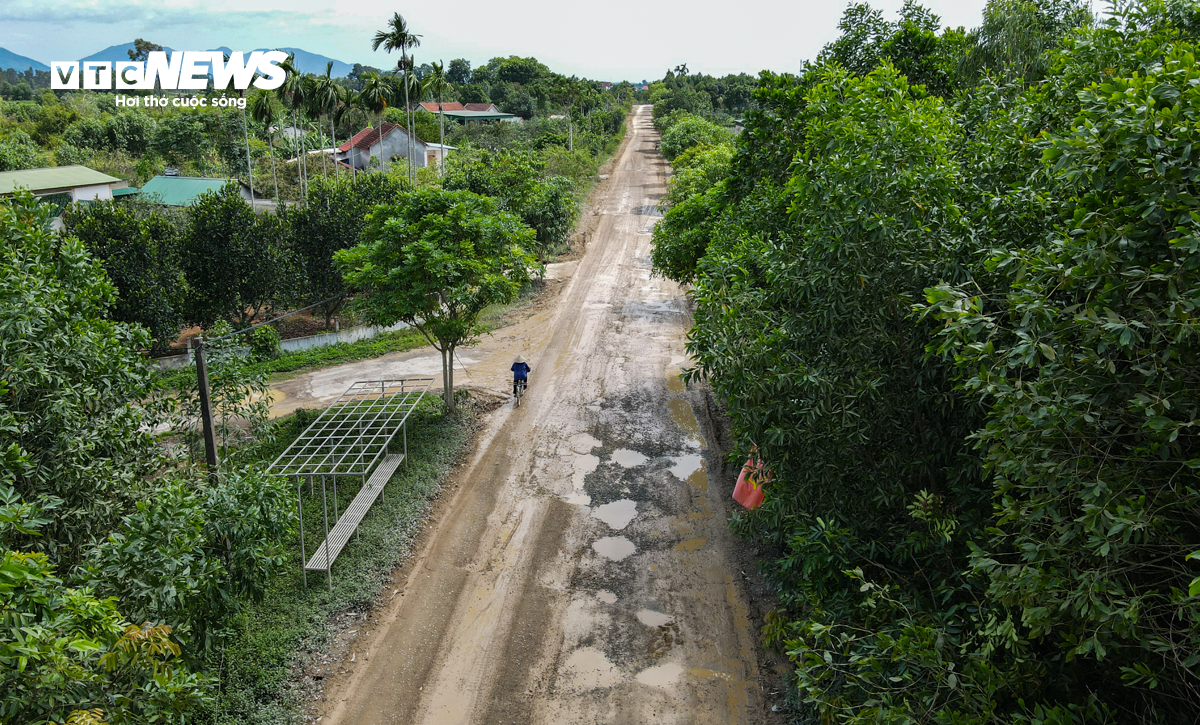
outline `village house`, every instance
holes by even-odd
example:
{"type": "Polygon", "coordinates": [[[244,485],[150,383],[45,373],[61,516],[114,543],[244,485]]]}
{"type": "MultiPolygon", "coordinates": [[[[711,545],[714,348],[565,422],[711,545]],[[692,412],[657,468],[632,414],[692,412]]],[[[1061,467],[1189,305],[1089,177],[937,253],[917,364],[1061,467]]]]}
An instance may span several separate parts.
{"type": "Polygon", "coordinates": [[[71,202],[110,200],[129,185],[125,181],[81,165],[64,166],[0,172],[0,197],[13,195],[19,190],[26,190],[38,197],[62,195],[68,196],[71,202]]]}
{"type": "Polygon", "coordinates": [[[336,161],[357,170],[366,170],[372,168],[385,169],[395,163],[405,163],[411,147],[413,165],[419,168],[435,167],[443,163],[447,152],[455,148],[435,143],[426,143],[415,137],[411,139],[404,128],[395,124],[383,122],[378,129],[368,128],[362,130],[351,139],[339,146],[335,154],[336,161]],[[378,160],[372,165],[371,159],[378,160]]]}

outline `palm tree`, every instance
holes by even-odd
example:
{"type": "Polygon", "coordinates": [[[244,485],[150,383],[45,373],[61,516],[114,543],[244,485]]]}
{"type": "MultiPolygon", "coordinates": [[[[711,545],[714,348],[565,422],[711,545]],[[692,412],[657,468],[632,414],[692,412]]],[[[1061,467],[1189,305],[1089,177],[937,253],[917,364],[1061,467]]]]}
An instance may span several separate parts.
{"type": "MultiPolygon", "coordinates": [[[[319,122],[323,112],[317,99],[319,84],[319,78],[311,74],[306,74],[303,79],[304,83],[304,105],[302,118],[319,122]]],[[[320,149],[324,148],[323,134],[320,129],[320,123],[315,124],[318,135],[317,143],[320,149]]],[[[322,152],[322,173],[323,179],[327,179],[327,162],[322,152]]]]}
{"type": "MultiPolygon", "coordinates": [[[[248,125],[245,106],[241,106],[241,112],[243,124],[248,176],[252,204],[254,199],[253,173],[249,142],[248,125]]],[[[224,63],[228,64],[230,60],[230,55],[222,53],[224,63]]],[[[241,89],[235,89],[239,97],[244,97],[245,91],[241,89]]],[[[230,83],[233,83],[231,78],[230,83]]]]}
{"type": "MultiPolygon", "coordinates": [[[[321,117],[328,115],[330,121],[331,143],[336,143],[334,131],[333,116],[343,98],[341,87],[331,77],[333,62],[329,60],[325,75],[316,77],[314,82],[310,101],[312,109],[321,117]]],[[[323,151],[323,169],[325,155],[323,151]]],[[[337,174],[337,170],[335,165],[335,177],[337,174]]]]}
{"type": "Polygon", "coordinates": [[[388,21],[388,30],[377,31],[371,47],[375,52],[382,46],[386,52],[401,51],[402,57],[399,66],[403,72],[404,100],[408,125],[407,131],[409,136],[408,171],[411,182],[412,178],[412,125],[409,92],[408,78],[411,67],[408,51],[420,45],[420,36],[411,32],[404,18],[398,13],[394,13],[393,18],[388,21]]]}
{"type": "Polygon", "coordinates": [[[375,114],[377,118],[378,139],[381,145],[382,154],[382,117],[387,108],[390,95],[390,85],[384,78],[374,73],[369,73],[363,76],[363,87],[357,97],[358,105],[369,113],[375,114]]]}
{"type": "MultiPolygon", "coordinates": [[[[285,82],[275,90],[278,96],[291,113],[294,130],[301,130],[297,118],[298,112],[304,107],[305,91],[305,83],[302,76],[293,64],[294,54],[289,53],[288,59],[279,65],[286,73],[285,82]]],[[[302,133],[300,140],[301,151],[299,156],[298,167],[301,200],[306,199],[305,179],[306,173],[304,137],[302,133]]]]}
{"type": "Polygon", "coordinates": [[[441,146],[439,166],[439,174],[444,174],[444,161],[445,155],[444,132],[443,96],[445,92],[453,88],[445,77],[444,68],[444,60],[431,64],[433,70],[424,84],[424,89],[435,96],[438,102],[439,124],[439,142],[441,146]]]}
{"type": "Polygon", "coordinates": [[[273,178],[275,194],[275,200],[279,202],[279,194],[276,169],[276,162],[273,147],[273,138],[276,130],[274,125],[278,119],[271,95],[268,91],[260,90],[254,97],[250,104],[251,117],[257,122],[264,125],[267,129],[271,156],[273,178]]]}

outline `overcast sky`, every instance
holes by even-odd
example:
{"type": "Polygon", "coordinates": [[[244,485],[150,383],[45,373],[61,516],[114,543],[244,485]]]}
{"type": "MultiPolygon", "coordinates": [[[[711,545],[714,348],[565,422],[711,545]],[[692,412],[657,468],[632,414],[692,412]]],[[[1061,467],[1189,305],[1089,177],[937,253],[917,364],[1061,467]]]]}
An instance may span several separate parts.
{"type": "MultiPolygon", "coordinates": [[[[73,60],[139,36],[179,50],[199,50],[225,45],[237,50],[261,47],[296,47],[345,61],[391,68],[395,60],[370,50],[371,37],[398,10],[424,39],[415,53],[418,62],[465,57],[475,66],[497,55],[535,56],[556,71],[601,80],[654,80],[682,62],[692,71],[721,75],[729,72],[792,71],[837,35],[837,23],[848,2],[841,0],[698,2],[651,0],[608,0],[586,3],[569,0],[463,0],[396,3],[309,0],[0,0],[0,46],[40,61],[73,60]]],[[[978,26],[985,0],[925,0],[924,4],[940,15],[945,26],[978,26]]],[[[872,0],[892,18],[904,0],[872,0]]]]}

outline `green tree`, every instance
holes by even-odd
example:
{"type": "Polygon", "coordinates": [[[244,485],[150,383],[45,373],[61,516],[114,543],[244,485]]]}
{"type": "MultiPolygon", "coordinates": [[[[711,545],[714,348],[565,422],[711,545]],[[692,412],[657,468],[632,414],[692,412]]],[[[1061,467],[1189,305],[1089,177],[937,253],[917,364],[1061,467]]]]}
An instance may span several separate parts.
{"type": "Polygon", "coordinates": [[[117,298],[112,310],[112,318],[121,322],[141,324],[151,333],[155,351],[165,351],[176,340],[182,327],[186,285],[181,265],[180,250],[181,230],[186,229],[186,219],[177,214],[150,206],[108,202],[70,206],[62,217],[67,230],[84,242],[91,254],[102,262],[109,280],[117,287],[117,298]]]}
{"type": "Polygon", "coordinates": [[[710,145],[717,145],[730,142],[732,137],[729,131],[715,124],[698,117],[683,118],[673,125],[663,134],[659,149],[669,161],[686,151],[701,144],[710,145]]]}
{"type": "Polygon", "coordinates": [[[280,201],[279,195],[278,180],[276,169],[276,160],[273,142],[277,130],[275,125],[279,119],[277,115],[272,95],[269,91],[259,90],[250,101],[251,114],[256,123],[262,124],[267,133],[270,151],[274,189],[276,201],[280,201]]]}
{"type": "Polygon", "coordinates": [[[526,249],[534,243],[534,232],[516,216],[498,210],[492,200],[471,193],[426,189],[405,194],[394,204],[379,207],[370,215],[361,245],[334,254],[348,283],[362,291],[356,303],[370,321],[383,325],[403,321],[417,328],[442,355],[444,394],[447,411],[454,412],[453,359],[455,348],[472,343],[479,335],[478,315],[489,305],[512,301],[538,264],[526,249]]]}
{"type": "MultiPolygon", "coordinates": [[[[419,47],[421,36],[412,32],[404,18],[399,13],[395,13],[388,23],[388,28],[377,32],[372,42],[372,50],[376,51],[382,46],[386,52],[400,51],[401,59],[398,65],[402,75],[401,85],[403,90],[406,113],[411,113],[411,105],[409,96],[411,68],[409,50],[419,47]]],[[[411,136],[410,132],[410,145],[408,155],[408,171],[410,183],[413,179],[411,136]]],[[[410,115],[406,129],[413,129],[413,124],[410,115]]]]}
{"type": "Polygon", "coordinates": [[[208,326],[224,318],[244,328],[265,308],[290,294],[293,280],[292,258],[278,217],[273,214],[255,215],[234,181],[220,191],[202,194],[188,209],[190,228],[183,241],[182,255],[184,272],[189,285],[188,321],[208,326]]]}
{"type": "Polygon", "coordinates": [[[322,306],[326,329],[332,329],[332,318],[343,306],[347,289],[341,270],[334,261],[336,251],[356,246],[366,225],[366,216],[376,205],[393,203],[407,187],[392,176],[385,174],[365,174],[339,184],[322,183],[311,185],[307,202],[303,208],[280,209],[279,214],[290,238],[300,272],[304,299],[308,305],[334,298],[322,306]]]}
{"type": "MultiPolygon", "coordinates": [[[[424,89],[435,97],[438,103],[439,143],[443,148],[443,160],[445,155],[445,129],[442,100],[444,94],[452,89],[444,71],[444,62],[438,62],[431,65],[431,72],[424,82],[424,89]]],[[[444,163],[439,163],[439,174],[444,175],[444,163]]]]}
{"type": "Polygon", "coordinates": [[[447,81],[456,86],[465,86],[471,82],[471,66],[470,61],[459,58],[450,61],[445,73],[447,81]]]}
{"type": "Polygon", "coordinates": [[[0,411],[11,423],[1,439],[7,454],[21,461],[8,469],[14,489],[27,501],[38,506],[53,498],[63,502],[35,545],[68,571],[92,542],[106,535],[146,488],[146,479],[162,462],[161,452],[150,433],[157,421],[152,409],[137,405],[152,396],[155,375],[137,351],[150,345],[149,335],[141,328],[109,319],[117,294],[102,265],[76,236],[58,236],[47,231],[49,210],[25,194],[0,201],[0,318],[0,376],[9,391],[0,402],[0,411]]]}
{"type": "MultiPolygon", "coordinates": [[[[45,509],[24,503],[8,483],[0,479],[0,610],[4,615],[0,622],[0,719],[6,722],[63,722],[85,710],[112,723],[183,723],[196,707],[210,702],[208,678],[191,672],[179,661],[181,650],[173,639],[170,625],[132,626],[119,611],[115,598],[97,599],[90,589],[66,586],[45,554],[12,549],[12,537],[34,538],[49,521],[44,515],[57,506],[57,501],[47,498],[45,509]]],[[[0,469],[0,478],[10,478],[12,465],[22,461],[9,455],[0,469]]],[[[9,428],[13,421],[0,411],[0,427],[9,428]]]]}

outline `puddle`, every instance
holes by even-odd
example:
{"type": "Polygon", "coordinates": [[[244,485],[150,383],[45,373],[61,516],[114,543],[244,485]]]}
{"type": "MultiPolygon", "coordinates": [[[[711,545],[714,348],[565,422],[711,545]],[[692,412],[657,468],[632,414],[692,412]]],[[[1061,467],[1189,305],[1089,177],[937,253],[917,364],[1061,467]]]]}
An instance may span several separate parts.
{"type": "Polygon", "coordinates": [[[674,663],[664,663],[666,664],[651,667],[637,674],[635,679],[642,684],[658,687],[671,687],[684,671],[681,665],[674,663]]]}
{"type": "Polygon", "coordinates": [[[667,383],[667,387],[670,392],[678,394],[685,392],[685,385],[681,378],[677,374],[673,374],[668,377],[667,383]]]}
{"type": "Polygon", "coordinates": [[[574,472],[572,478],[573,487],[578,491],[583,489],[586,476],[594,471],[598,468],[600,461],[598,457],[593,455],[576,455],[573,462],[574,468],[574,472]]]}
{"type": "Polygon", "coordinates": [[[610,591],[602,590],[597,593],[597,598],[602,602],[606,604],[614,604],[619,600],[616,594],[610,591]]]}
{"type": "Polygon", "coordinates": [[[674,621],[674,616],[648,609],[642,609],[637,612],[636,616],[641,623],[649,627],[655,628],[664,626],[674,621]]]}
{"type": "Polygon", "coordinates": [[[626,527],[637,515],[636,502],[628,499],[623,499],[599,506],[592,510],[592,515],[602,521],[614,530],[620,530],[626,527]]]}
{"type": "Polygon", "coordinates": [[[624,468],[633,468],[644,464],[649,460],[648,457],[636,451],[625,449],[616,449],[611,456],[611,460],[624,468]]]}
{"type": "Polygon", "coordinates": [[[692,668],[688,670],[688,674],[702,680],[707,680],[720,679],[729,682],[733,681],[733,677],[728,673],[716,671],[704,668],[692,668]]]}
{"type": "Polygon", "coordinates": [[[598,540],[592,544],[592,548],[602,557],[615,561],[620,561],[630,556],[636,552],[636,546],[629,540],[625,537],[605,537],[598,540]]]}
{"type": "Polygon", "coordinates": [[[581,433],[573,436],[569,439],[568,444],[571,450],[577,454],[588,454],[592,450],[601,445],[601,441],[586,433],[581,433]]]}
{"type": "MultiPolygon", "coordinates": [[[[703,462],[703,457],[699,454],[683,454],[685,455],[671,457],[673,464],[669,469],[672,474],[681,481],[688,481],[693,474],[702,470],[703,462]]],[[[707,488],[707,480],[705,480],[705,488],[707,488]]]]}
{"type": "Polygon", "coordinates": [[[563,676],[565,688],[577,692],[613,686],[622,680],[620,672],[601,650],[591,647],[584,647],[574,651],[567,660],[560,672],[563,676]]]}
{"type": "Polygon", "coordinates": [[[708,539],[699,537],[687,539],[681,542],[674,547],[675,551],[690,552],[696,551],[707,545],[708,539]]]}
{"type": "Polygon", "coordinates": [[[573,505],[582,506],[590,506],[591,498],[587,493],[572,493],[563,497],[566,502],[573,505]]]}
{"type": "Polygon", "coordinates": [[[667,404],[668,413],[670,418],[686,433],[699,437],[700,431],[698,420],[687,401],[681,398],[672,398],[667,404]]]}
{"type": "Polygon", "coordinates": [[[688,476],[687,481],[694,489],[700,492],[706,492],[708,487],[708,476],[707,471],[702,468],[688,476]]]}

